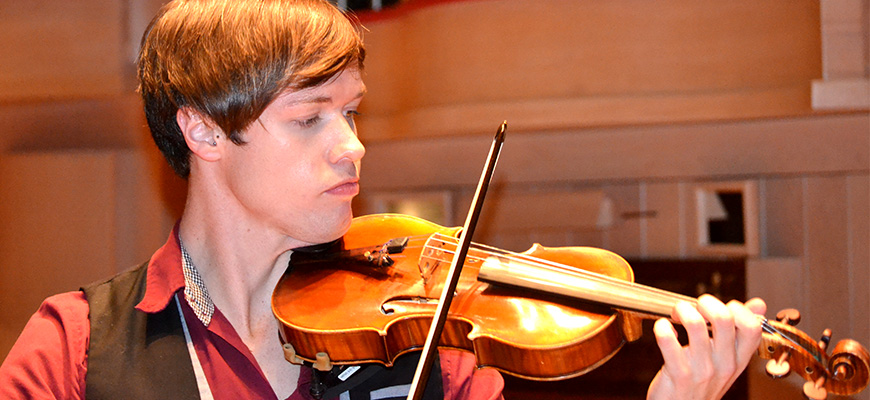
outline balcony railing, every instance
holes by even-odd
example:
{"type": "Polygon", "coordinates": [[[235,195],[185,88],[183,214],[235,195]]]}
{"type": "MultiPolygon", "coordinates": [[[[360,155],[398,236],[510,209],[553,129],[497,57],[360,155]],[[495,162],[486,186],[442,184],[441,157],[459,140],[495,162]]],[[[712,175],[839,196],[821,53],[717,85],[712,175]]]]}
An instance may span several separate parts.
{"type": "Polygon", "coordinates": [[[342,9],[356,11],[367,11],[371,10],[375,11],[379,11],[385,8],[391,7],[402,2],[408,0],[330,0],[342,9]]]}

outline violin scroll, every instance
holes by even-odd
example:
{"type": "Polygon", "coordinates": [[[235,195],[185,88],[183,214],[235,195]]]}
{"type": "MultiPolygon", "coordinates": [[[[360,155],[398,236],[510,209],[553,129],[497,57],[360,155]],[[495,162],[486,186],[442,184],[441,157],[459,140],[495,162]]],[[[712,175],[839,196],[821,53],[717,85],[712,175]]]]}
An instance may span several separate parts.
{"type": "MultiPolygon", "coordinates": [[[[793,327],[795,312],[787,312],[792,317],[777,321],[764,321],[764,331],[758,353],[760,357],[770,359],[766,367],[766,373],[775,378],[781,378],[793,371],[802,377],[807,381],[803,388],[806,398],[822,400],[826,398],[828,392],[838,395],[849,395],[857,393],[864,389],[870,380],[870,355],[862,345],[852,339],[845,339],[838,342],[829,356],[827,350],[831,335],[830,330],[826,329],[820,341],[815,341],[803,332],[793,327]]],[[[785,314],[781,312],[778,317],[785,314]]]]}
{"type": "Polygon", "coordinates": [[[850,339],[845,339],[838,342],[833,351],[828,363],[828,370],[831,376],[829,385],[837,387],[837,391],[832,390],[833,393],[841,394],[851,394],[859,392],[867,385],[870,378],[870,357],[867,350],[862,345],[855,341],[850,339]]]}

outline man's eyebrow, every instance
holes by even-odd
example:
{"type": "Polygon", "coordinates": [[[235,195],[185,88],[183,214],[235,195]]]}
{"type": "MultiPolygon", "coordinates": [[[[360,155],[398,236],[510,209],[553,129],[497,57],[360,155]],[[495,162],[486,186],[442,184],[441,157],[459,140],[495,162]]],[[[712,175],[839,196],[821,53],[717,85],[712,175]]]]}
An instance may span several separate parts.
{"type": "Polygon", "coordinates": [[[318,97],[304,97],[291,102],[290,104],[311,103],[330,103],[332,100],[332,98],[327,96],[320,96],[318,97]]]}

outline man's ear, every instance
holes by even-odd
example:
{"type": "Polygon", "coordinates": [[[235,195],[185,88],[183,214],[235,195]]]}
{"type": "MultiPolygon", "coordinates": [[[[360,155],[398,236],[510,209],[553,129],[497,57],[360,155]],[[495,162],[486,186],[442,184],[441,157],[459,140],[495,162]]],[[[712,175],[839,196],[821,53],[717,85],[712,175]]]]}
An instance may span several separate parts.
{"type": "Polygon", "coordinates": [[[195,155],[206,161],[215,161],[220,159],[225,137],[222,133],[222,130],[215,126],[204,116],[199,112],[189,107],[181,107],[176,114],[176,120],[188,147],[195,155]]]}

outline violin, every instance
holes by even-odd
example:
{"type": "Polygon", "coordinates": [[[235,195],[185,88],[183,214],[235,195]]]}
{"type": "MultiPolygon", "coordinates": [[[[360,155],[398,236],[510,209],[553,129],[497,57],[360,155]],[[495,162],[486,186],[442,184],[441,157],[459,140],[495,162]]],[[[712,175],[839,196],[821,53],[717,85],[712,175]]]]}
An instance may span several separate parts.
{"type": "MultiPolygon", "coordinates": [[[[677,301],[697,302],[692,298],[634,283],[632,270],[626,261],[615,253],[591,247],[549,248],[536,244],[523,253],[514,253],[475,243],[468,252],[438,346],[473,352],[480,367],[493,367],[504,373],[533,380],[559,380],[581,375],[605,363],[625,344],[638,339],[642,335],[641,323],[644,318],[668,318],[677,301]]],[[[379,363],[389,367],[401,354],[421,350],[444,284],[444,277],[455,252],[460,228],[449,228],[407,215],[382,214],[357,217],[341,240],[311,249],[294,251],[289,267],[274,291],[271,308],[279,322],[287,360],[295,363],[310,362],[319,370],[329,370],[334,365],[379,363]]],[[[849,339],[841,340],[829,354],[830,331],[819,342],[792,326],[799,316],[794,311],[781,313],[779,321],[760,318],[764,330],[757,355],[768,360],[767,373],[779,378],[793,371],[807,380],[803,390],[809,398],[824,398],[827,392],[845,396],[860,392],[868,384],[868,352],[860,343],[849,339]]]]}

